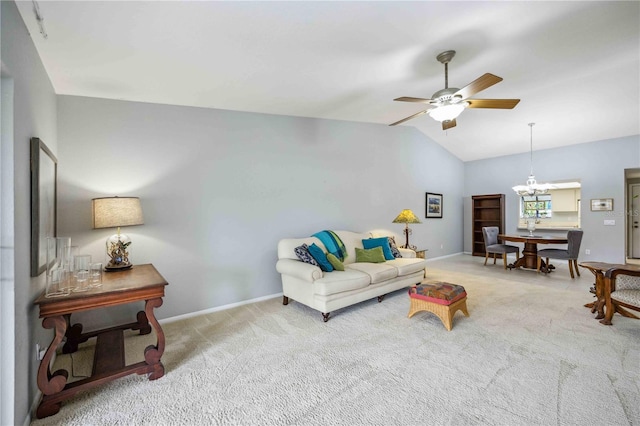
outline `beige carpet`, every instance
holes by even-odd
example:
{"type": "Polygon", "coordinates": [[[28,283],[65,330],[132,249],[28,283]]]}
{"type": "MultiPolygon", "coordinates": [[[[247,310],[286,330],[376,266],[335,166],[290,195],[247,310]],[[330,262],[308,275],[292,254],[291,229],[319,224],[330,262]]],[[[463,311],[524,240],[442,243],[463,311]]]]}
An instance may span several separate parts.
{"type": "MultiPolygon", "coordinates": [[[[530,271],[507,271],[494,267],[478,268],[483,259],[466,257],[461,265],[439,261],[429,264],[429,278],[459,283],[467,287],[470,318],[456,313],[453,330],[448,333],[436,317],[426,312],[407,319],[409,301],[405,290],[390,294],[380,304],[373,300],[335,312],[328,323],[323,323],[319,313],[294,302],[284,307],[279,298],[163,325],[168,342],[163,359],[167,374],[155,382],[140,376],[129,376],[67,400],[57,415],[31,423],[35,425],[210,425],[444,425],[619,425],[640,424],[640,321],[615,316],[613,327],[602,326],[583,305],[592,299],[585,290],[592,281],[588,273],[577,281],[581,289],[555,288],[573,285],[561,270],[544,278],[530,271]],[[547,284],[526,284],[526,280],[546,280],[547,284]]],[[[145,338],[129,337],[128,346],[145,338]]]]}

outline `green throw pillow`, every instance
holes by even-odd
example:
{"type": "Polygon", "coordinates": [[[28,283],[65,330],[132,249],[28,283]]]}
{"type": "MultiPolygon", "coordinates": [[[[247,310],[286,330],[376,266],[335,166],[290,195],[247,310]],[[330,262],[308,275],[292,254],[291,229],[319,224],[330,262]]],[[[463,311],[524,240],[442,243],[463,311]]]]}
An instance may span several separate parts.
{"type": "Polygon", "coordinates": [[[335,270],[339,271],[343,271],[345,270],[343,262],[339,260],[336,256],[328,252],[327,257],[327,258],[329,262],[334,268],[335,270]]]}
{"type": "Polygon", "coordinates": [[[385,262],[385,258],[382,247],[379,246],[371,249],[365,249],[355,248],[356,254],[356,262],[379,263],[385,262]]]}

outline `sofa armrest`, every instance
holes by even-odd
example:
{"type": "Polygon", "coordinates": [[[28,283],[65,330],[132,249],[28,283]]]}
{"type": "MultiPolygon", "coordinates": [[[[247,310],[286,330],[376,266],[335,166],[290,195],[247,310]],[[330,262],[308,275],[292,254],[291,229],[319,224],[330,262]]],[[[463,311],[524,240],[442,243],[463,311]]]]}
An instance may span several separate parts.
{"type": "Polygon", "coordinates": [[[403,258],[416,258],[416,252],[410,249],[400,248],[398,248],[403,258]]]}
{"type": "Polygon", "coordinates": [[[319,267],[298,260],[288,259],[279,259],[276,264],[276,268],[278,272],[284,275],[288,275],[307,281],[311,283],[317,279],[324,277],[322,271],[319,267]]]}

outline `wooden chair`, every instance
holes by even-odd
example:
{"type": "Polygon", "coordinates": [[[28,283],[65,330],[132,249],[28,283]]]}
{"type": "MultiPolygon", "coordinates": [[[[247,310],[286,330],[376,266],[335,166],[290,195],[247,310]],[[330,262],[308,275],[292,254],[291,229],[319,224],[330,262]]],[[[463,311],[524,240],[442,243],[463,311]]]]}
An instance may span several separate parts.
{"type": "Polygon", "coordinates": [[[489,254],[493,254],[494,264],[496,264],[496,254],[500,254],[502,257],[504,265],[504,269],[507,269],[507,253],[516,253],[516,261],[519,257],[519,247],[505,244],[499,244],[498,241],[499,227],[483,227],[482,230],[484,239],[486,255],[484,265],[486,266],[489,254]]]}
{"type": "Polygon", "coordinates": [[[640,319],[639,317],[627,311],[626,308],[640,312],[640,268],[621,268],[617,267],[608,270],[605,274],[605,287],[604,291],[605,305],[605,318],[600,321],[603,325],[612,325],[611,321],[615,312],[617,312],[623,316],[631,318],[640,319]]]}
{"type": "Polygon", "coordinates": [[[574,268],[578,276],[580,276],[577,261],[579,255],[581,242],[583,234],[583,230],[568,230],[567,236],[568,244],[567,249],[548,249],[538,250],[537,255],[537,271],[540,272],[542,262],[542,258],[546,258],[546,262],[547,268],[543,269],[545,274],[548,272],[549,258],[568,260],[570,274],[571,278],[575,278],[574,273],[574,268]]]}

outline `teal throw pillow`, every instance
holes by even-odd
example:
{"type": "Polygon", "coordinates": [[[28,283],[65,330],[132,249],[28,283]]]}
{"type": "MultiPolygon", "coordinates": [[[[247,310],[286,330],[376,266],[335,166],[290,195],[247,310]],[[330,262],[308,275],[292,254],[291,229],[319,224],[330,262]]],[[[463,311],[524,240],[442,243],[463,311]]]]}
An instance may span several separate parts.
{"type": "Polygon", "coordinates": [[[365,249],[355,248],[356,254],[356,262],[377,263],[381,263],[386,261],[384,255],[382,247],[379,246],[371,249],[365,249]]]}
{"type": "Polygon", "coordinates": [[[381,247],[386,260],[392,260],[395,258],[390,248],[389,241],[387,237],[382,237],[378,238],[362,239],[363,247],[366,249],[371,249],[377,247],[381,247]]]}
{"type": "Polygon", "coordinates": [[[331,264],[328,260],[326,255],[323,250],[314,243],[310,246],[308,246],[308,250],[311,255],[316,261],[319,265],[322,270],[326,272],[330,272],[334,270],[333,266],[331,264]]]}
{"type": "Polygon", "coordinates": [[[327,253],[327,258],[329,262],[333,267],[335,270],[339,271],[343,271],[345,270],[343,262],[339,260],[336,256],[331,253],[327,253]]]}

